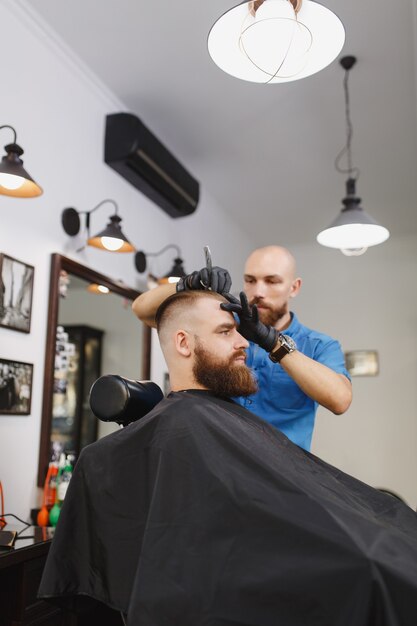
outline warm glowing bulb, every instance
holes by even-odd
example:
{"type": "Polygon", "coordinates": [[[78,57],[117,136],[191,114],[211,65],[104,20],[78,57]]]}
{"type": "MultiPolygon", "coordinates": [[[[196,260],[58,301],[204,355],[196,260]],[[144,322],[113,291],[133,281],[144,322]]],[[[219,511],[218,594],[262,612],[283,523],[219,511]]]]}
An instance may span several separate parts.
{"type": "Polygon", "coordinates": [[[20,188],[24,184],[25,180],[23,177],[5,173],[0,173],[0,185],[8,189],[13,190],[20,188]]]}
{"type": "Polygon", "coordinates": [[[87,289],[90,293],[97,294],[109,294],[110,292],[109,288],[106,287],[106,286],[95,283],[91,283],[87,288],[87,289]]]}
{"type": "Polygon", "coordinates": [[[101,237],[101,242],[104,248],[105,248],[110,251],[116,251],[120,249],[123,245],[124,243],[125,242],[121,239],[110,237],[101,237]]]}

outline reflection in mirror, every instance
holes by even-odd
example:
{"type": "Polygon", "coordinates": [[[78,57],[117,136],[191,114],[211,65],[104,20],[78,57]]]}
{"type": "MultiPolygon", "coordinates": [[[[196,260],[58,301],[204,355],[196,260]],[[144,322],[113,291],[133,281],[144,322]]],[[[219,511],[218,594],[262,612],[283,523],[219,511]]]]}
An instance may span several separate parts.
{"type": "Polygon", "coordinates": [[[55,253],[52,257],[44,385],[44,391],[38,478],[39,487],[43,485],[53,445],[76,458],[83,447],[117,428],[116,424],[99,422],[92,413],[89,404],[89,393],[92,383],[100,376],[106,374],[118,374],[125,377],[140,380],[149,378],[150,368],[150,329],[140,323],[131,311],[131,304],[138,292],[61,255],[55,253]]]}

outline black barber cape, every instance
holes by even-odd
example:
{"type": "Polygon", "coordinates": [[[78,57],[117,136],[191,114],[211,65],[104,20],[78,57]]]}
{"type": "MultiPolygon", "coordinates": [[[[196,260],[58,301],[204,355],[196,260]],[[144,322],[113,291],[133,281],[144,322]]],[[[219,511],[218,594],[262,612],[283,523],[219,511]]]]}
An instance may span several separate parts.
{"type": "Polygon", "coordinates": [[[94,598],[126,613],[129,626],[417,626],[417,515],[405,504],[358,481],[297,447],[270,425],[231,401],[220,400],[206,392],[192,391],[172,393],[141,420],[86,447],[81,454],[68,490],[39,589],[39,597],[57,599],[73,608],[82,600],[94,598]]]}

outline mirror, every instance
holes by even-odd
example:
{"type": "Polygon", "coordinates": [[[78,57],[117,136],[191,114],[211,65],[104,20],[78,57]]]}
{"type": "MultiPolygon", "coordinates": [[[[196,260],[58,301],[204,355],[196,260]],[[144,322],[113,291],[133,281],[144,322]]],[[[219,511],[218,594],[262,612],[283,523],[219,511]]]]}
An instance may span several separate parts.
{"type": "Polygon", "coordinates": [[[150,379],[150,352],[151,330],[137,319],[131,311],[131,303],[140,294],[135,290],[59,254],[52,255],[45,361],[44,384],[38,476],[38,486],[43,486],[54,442],[58,442],[65,452],[78,456],[81,449],[98,438],[119,427],[115,424],[104,424],[93,415],[89,406],[89,391],[93,382],[101,375],[112,373],[139,380],[150,379]]]}

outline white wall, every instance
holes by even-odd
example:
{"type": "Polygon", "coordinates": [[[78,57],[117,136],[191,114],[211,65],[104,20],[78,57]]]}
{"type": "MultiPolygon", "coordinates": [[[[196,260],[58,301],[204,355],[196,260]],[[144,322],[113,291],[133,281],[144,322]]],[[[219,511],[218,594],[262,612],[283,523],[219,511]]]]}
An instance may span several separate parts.
{"type": "Polygon", "coordinates": [[[341,253],[315,245],[294,249],[298,262],[300,275],[305,279],[302,290],[294,304],[294,309],[305,324],[338,338],[345,351],[367,349],[378,351],[380,372],[376,377],[352,377],[354,398],[349,412],[342,416],[335,416],[324,409],[319,409],[312,450],[317,455],[373,486],[392,489],[404,498],[413,508],[417,507],[417,252],[417,236],[390,239],[382,245],[371,248],[362,257],[345,257],[341,253]]]}
{"type": "MultiPolygon", "coordinates": [[[[40,20],[22,9],[17,0],[0,0],[0,14],[3,49],[13,51],[2,66],[2,124],[10,124],[17,129],[17,141],[26,150],[23,156],[25,168],[44,189],[44,195],[35,199],[17,199],[0,196],[0,251],[35,266],[32,326],[30,335],[0,328],[0,357],[34,363],[32,413],[28,416],[0,416],[0,479],[3,484],[7,511],[28,519],[30,508],[39,505],[39,495],[36,480],[40,431],[44,357],[51,253],[60,252],[133,287],[139,288],[144,285],[134,268],[132,255],[115,255],[91,248],[79,254],[74,252],[83,241],[79,236],[73,241],[65,235],[59,222],[62,208],[73,206],[79,210],[89,210],[105,197],[117,200],[123,221],[122,228],[138,248],[153,253],[169,243],[179,243],[187,268],[203,264],[203,244],[210,244],[217,263],[229,266],[237,273],[250,242],[237,225],[225,216],[203,188],[201,202],[194,216],[173,220],[120,177],[103,162],[104,123],[106,114],[126,108],[96,80],[40,20]],[[234,241],[228,249],[227,241],[234,241]]],[[[102,230],[110,213],[108,205],[92,215],[91,230],[102,230]]],[[[12,140],[10,131],[2,130],[0,136],[4,146],[12,140]]],[[[167,255],[163,271],[169,269],[173,258],[167,255]]],[[[185,165],[192,171],[192,163],[185,165]]]]}

